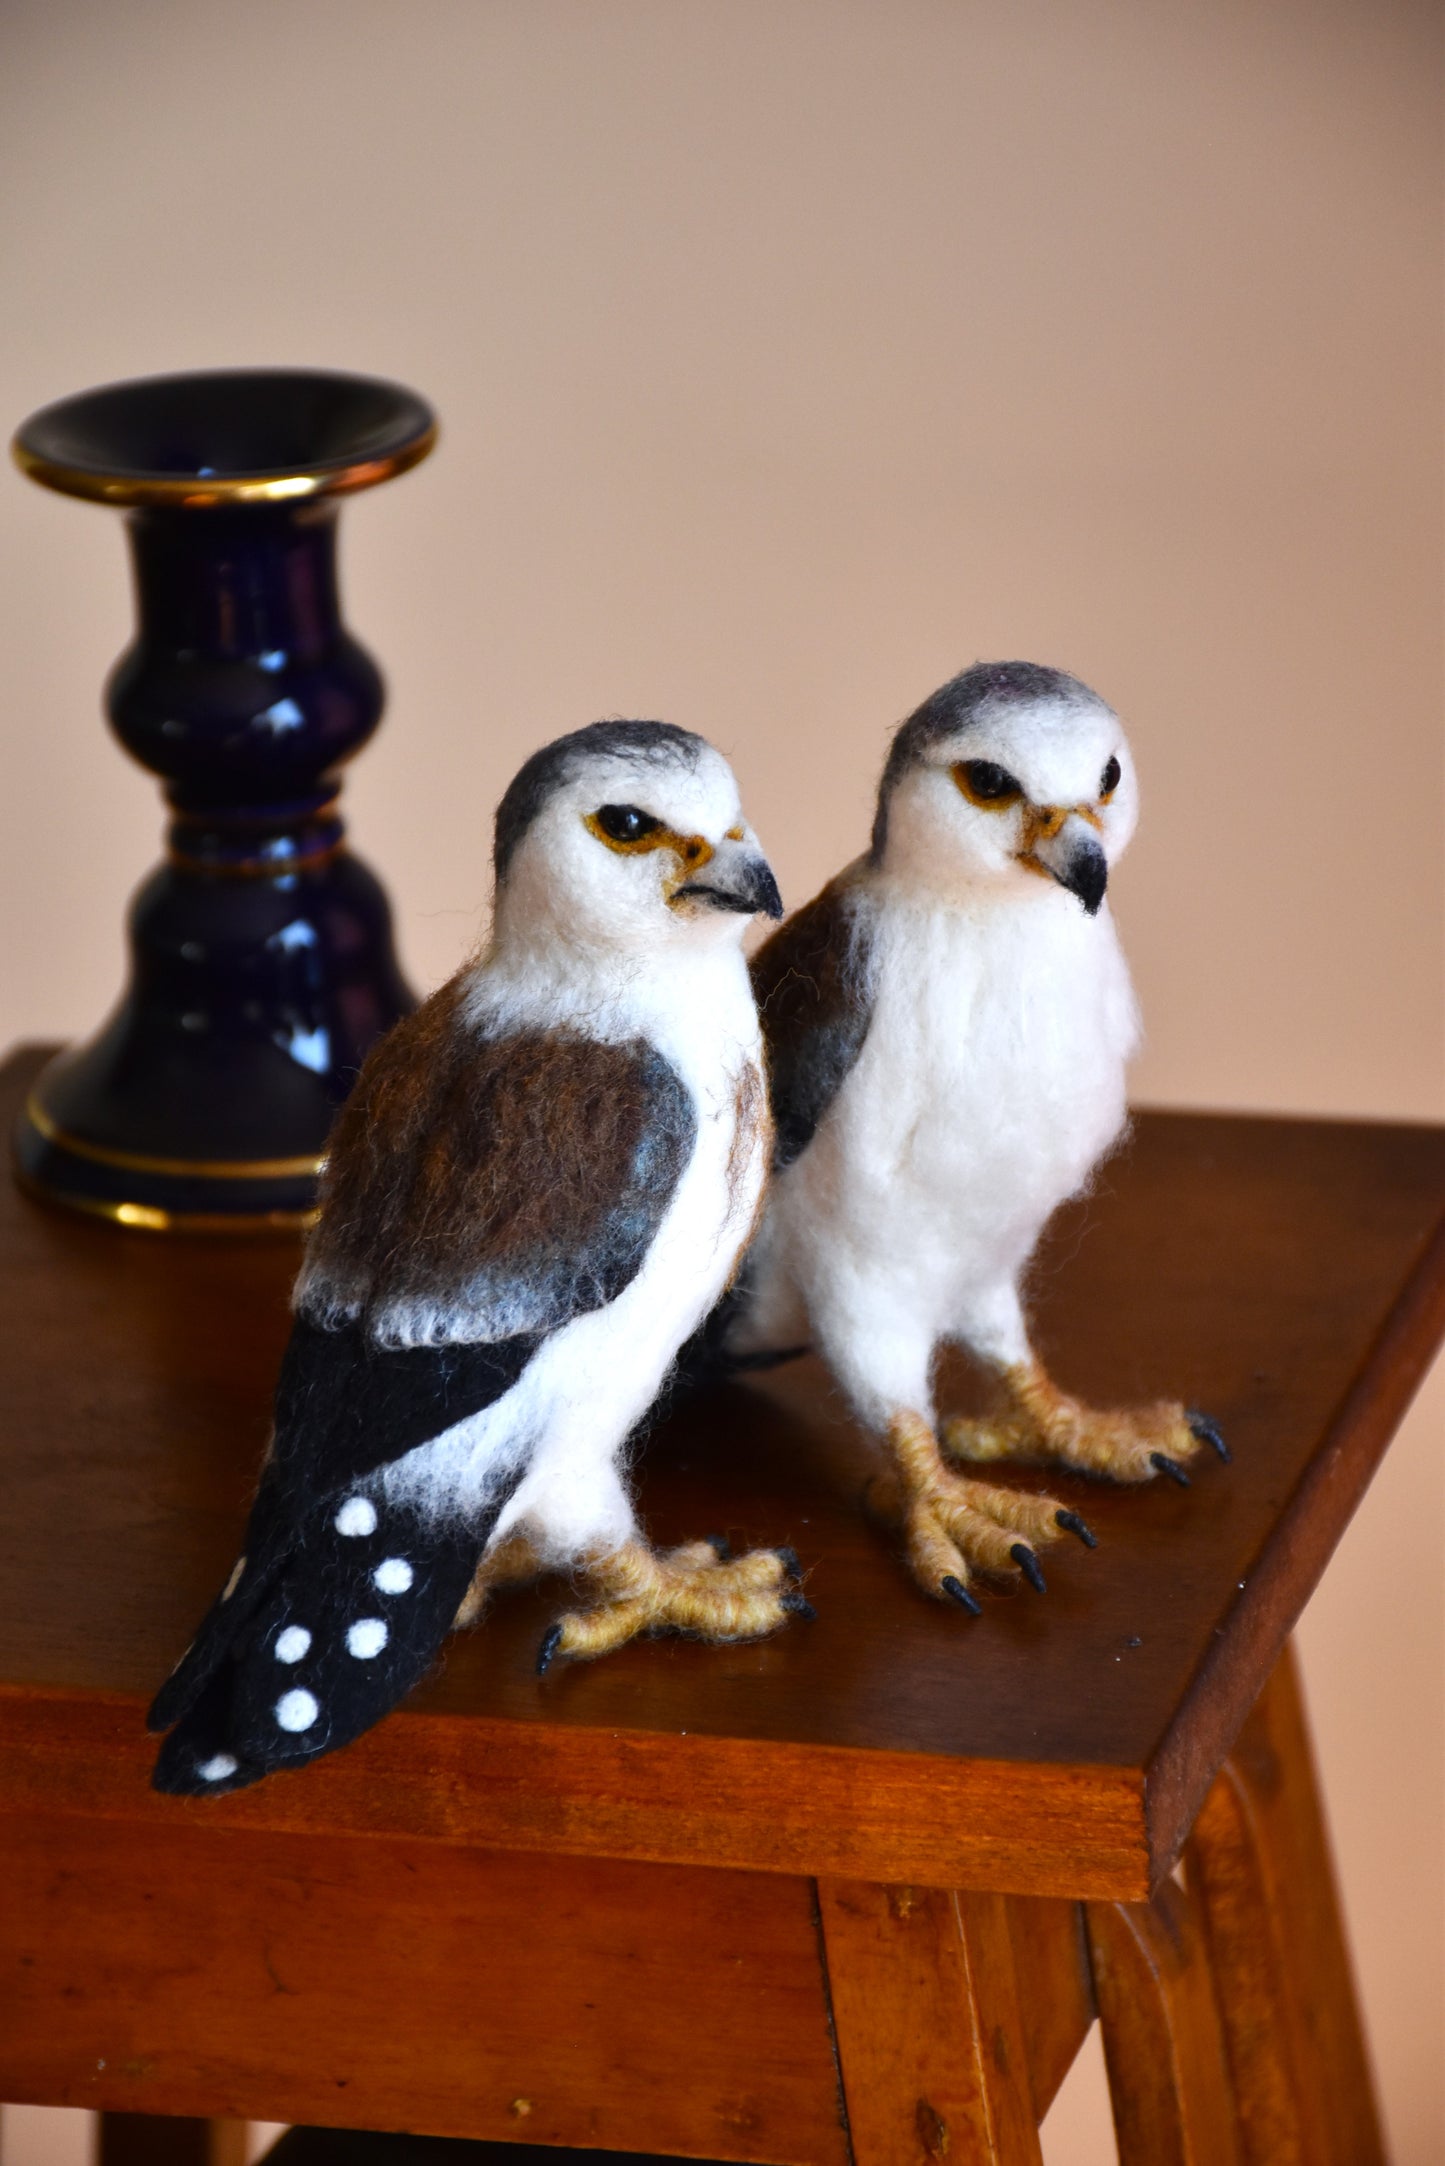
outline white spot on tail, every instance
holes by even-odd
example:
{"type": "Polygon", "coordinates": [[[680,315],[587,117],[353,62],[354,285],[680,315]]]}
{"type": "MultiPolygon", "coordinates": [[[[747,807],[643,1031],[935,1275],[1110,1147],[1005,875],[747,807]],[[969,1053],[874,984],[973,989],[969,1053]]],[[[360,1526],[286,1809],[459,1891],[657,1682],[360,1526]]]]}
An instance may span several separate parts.
{"type": "Polygon", "coordinates": [[[312,1694],[302,1689],[296,1689],[284,1695],[275,1706],[275,1719],[282,1728],[293,1733],[303,1732],[313,1725],[319,1713],[319,1704],[312,1694]]]}

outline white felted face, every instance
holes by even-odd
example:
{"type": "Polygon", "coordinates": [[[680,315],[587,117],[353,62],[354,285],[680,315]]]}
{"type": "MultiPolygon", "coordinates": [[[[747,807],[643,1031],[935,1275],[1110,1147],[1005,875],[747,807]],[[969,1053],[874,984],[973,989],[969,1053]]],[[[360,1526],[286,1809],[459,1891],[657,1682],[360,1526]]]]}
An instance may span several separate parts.
{"type": "Polygon", "coordinates": [[[928,745],[897,779],[888,797],[885,847],[880,870],[905,879],[911,888],[964,900],[970,891],[1005,893],[1012,898],[1041,888],[1071,887],[1092,915],[1103,893],[1103,874],[1121,857],[1136,825],[1138,799],[1134,767],[1122,726],[1111,710],[1092,696],[1067,694],[986,704],[964,727],[928,745]]]}
{"type": "Polygon", "coordinates": [[[742,811],[736,780],[726,760],[711,747],[693,739],[686,748],[664,743],[652,751],[583,755],[543,802],[516,846],[497,896],[495,930],[500,944],[562,942],[617,954],[655,954],[659,947],[708,948],[737,945],[752,914],[775,903],[776,891],[758,842],[742,811]]]}

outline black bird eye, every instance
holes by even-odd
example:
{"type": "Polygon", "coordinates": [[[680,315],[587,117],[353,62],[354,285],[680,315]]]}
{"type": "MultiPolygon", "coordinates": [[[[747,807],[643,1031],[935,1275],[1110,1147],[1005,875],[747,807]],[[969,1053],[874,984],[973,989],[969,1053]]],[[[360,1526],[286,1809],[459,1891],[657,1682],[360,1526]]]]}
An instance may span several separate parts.
{"type": "Polygon", "coordinates": [[[1099,792],[1101,799],[1106,799],[1112,795],[1120,782],[1122,770],[1117,757],[1111,757],[1101,775],[1099,792]]]}
{"type": "Polygon", "coordinates": [[[1024,796],[1022,785],[1011,773],[995,763],[983,759],[960,763],[954,770],[955,777],[966,796],[975,803],[1000,810],[1024,796]]]}
{"type": "Polygon", "coordinates": [[[592,817],[592,823],[605,839],[618,844],[637,844],[658,833],[662,824],[658,819],[634,805],[603,805],[592,817]]]}

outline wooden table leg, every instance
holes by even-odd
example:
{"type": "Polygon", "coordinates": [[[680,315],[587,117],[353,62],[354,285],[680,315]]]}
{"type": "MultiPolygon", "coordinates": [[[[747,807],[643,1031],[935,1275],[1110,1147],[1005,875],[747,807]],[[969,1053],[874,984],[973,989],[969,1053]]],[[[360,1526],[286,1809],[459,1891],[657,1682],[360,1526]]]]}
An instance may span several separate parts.
{"type": "Polygon", "coordinates": [[[1201,1928],[1183,1891],[1172,1881],[1148,1904],[1097,1903],[1087,1907],[1096,1996],[1102,2025],[1120,2166],[1240,2166],[1234,2111],[1218,2015],[1201,1928]]]}
{"type": "Polygon", "coordinates": [[[100,2114],[96,2166],[244,2166],[248,2123],[243,2120],[217,2120],[175,2116],[105,2112],[100,2114]]]}
{"type": "Polygon", "coordinates": [[[1237,2101],[1245,2166],[1383,2166],[1382,2142],[1295,1664],[1287,1647],[1206,1799],[1185,1855],[1186,1875],[1198,1893],[1237,2101]]]}
{"type": "Polygon", "coordinates": [[[856,2166],[967,2166],[1042,2166],[1004,1897],[996,1895],[824,1880],[818,1884],[821,1923],[844,2097],[856,2166]]]}

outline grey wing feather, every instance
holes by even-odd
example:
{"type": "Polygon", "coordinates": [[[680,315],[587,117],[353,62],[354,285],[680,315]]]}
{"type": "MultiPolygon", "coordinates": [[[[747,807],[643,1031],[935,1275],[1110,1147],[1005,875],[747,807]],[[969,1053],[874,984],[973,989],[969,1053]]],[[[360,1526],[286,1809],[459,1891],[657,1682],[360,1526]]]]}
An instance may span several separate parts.
{"type": "Polygon", "coordinates": [[[775,1167],[784,1169],[804,1152],[862,1050],[873,1014],[869,980],[870,917],[853,891],[836,881],[796,913],[760,949],[750,966],[768,1058],[770,1098],[776,1134],[775,1167]]]}

